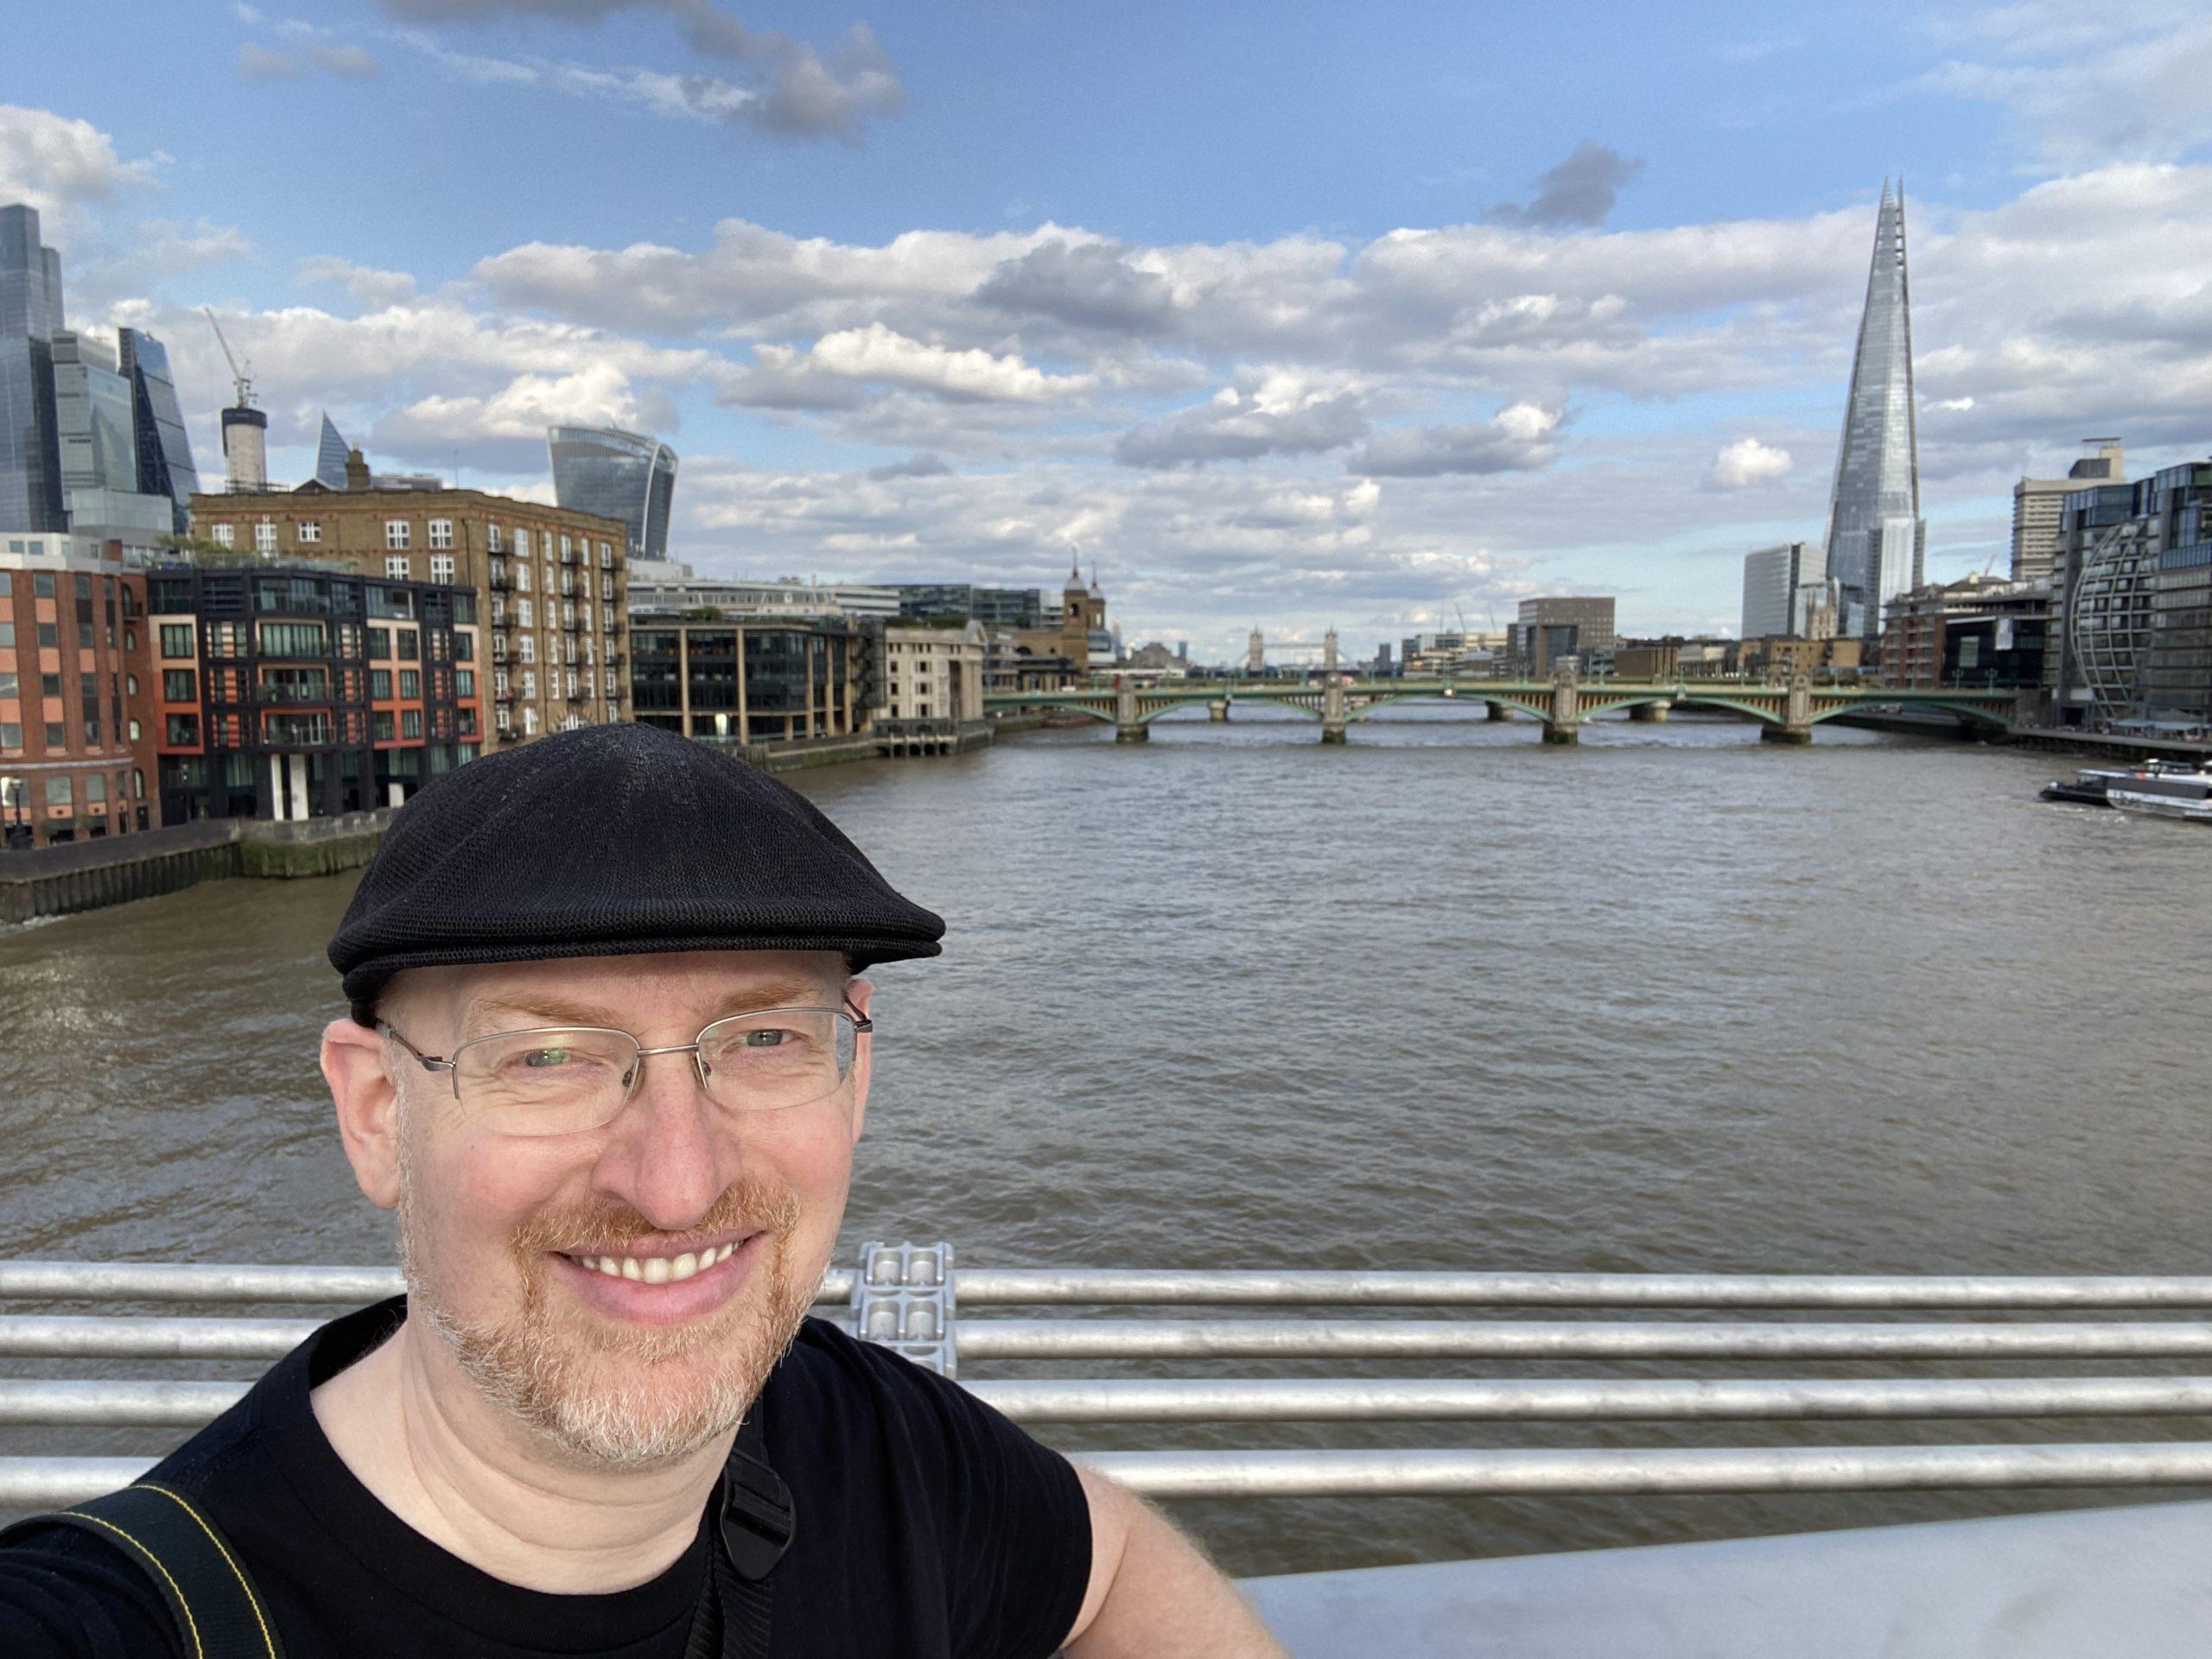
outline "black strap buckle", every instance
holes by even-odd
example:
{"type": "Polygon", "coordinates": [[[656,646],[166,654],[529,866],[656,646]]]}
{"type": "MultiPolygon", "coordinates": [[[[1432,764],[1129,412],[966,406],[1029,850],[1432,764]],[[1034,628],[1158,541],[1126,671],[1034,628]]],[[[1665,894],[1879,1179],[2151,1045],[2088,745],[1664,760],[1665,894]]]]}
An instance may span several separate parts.
{"type": "Polygon", "coordinates": [[[740,1577],[753,1583],[768,1578],[786,1550],[795,1533],[795,1509],[788,1488],[773,1469],[743,1451],[734,1451],[726,1464],[721,1484],[717,1528],[726,1558],[740,1577]]]}

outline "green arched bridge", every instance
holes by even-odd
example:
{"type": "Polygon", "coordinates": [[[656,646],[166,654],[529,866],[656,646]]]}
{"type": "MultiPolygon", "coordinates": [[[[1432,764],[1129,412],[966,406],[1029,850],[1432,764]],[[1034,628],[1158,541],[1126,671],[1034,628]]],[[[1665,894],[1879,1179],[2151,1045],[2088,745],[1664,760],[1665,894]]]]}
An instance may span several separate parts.
{"type": "Polygon", "coordinates": [[[1840,715],[1890,708],[1948,714],[1970,725],[2005,731],[2014,719],[2018,693],[2008,690],[1918,689],[1814,683],[1804,676],[1783,683],[1733,680],[1586,681],[1563,673],[1549,680],[1353,679],[1341,675],[1305,683],[1264,680],[1182,682],[987,694],[987,714],[1061,710],[1113,725],[1121,741],[1144,741],[1152,721],[1179,709],[1205,704],[1220,720],[1236,704],[1288,709],[1321,722],[1323,742],[1344,742],[1349,727],[1393,704],[1418,702],[1483,702],[1496,719],[1522,713],[1543,723],[1546,742],[1574,743],[1581,720],[1610,710],[1625,710],[1634,719],[1664,719],[1669,708],[1724,709],[1758,721],[1764,738],[1784,742],[1809,742],[1813,726],[1840,715]]]}

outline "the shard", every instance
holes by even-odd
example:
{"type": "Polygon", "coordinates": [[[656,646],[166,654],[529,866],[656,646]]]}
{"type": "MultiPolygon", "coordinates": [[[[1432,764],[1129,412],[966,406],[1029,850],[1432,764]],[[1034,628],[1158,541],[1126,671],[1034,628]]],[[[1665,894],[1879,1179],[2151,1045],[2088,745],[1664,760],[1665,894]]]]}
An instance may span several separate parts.
{"type": "Polygon", "coordinates": [[[1885,181],[1826,537],[1829,574],[1840,589],[1840,632],[1869,640],[1879,637],[1885,602],[1923,582],[1925,531],[1920,511],[1904,213],[1901,184],[1895,194],[1885,181]]]}

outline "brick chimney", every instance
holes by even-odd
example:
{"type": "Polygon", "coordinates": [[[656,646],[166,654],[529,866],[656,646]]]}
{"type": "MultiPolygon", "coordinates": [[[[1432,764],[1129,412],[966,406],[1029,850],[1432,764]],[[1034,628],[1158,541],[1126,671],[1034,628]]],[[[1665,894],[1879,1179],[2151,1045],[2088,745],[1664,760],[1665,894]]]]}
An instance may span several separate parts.
{"type": "Polygon", "coordinates": [[[371,486],[371,474],[363,452],[356,447],[348,450],[346,464],[346,487],[348,492],[366,492],[371,486]]]}

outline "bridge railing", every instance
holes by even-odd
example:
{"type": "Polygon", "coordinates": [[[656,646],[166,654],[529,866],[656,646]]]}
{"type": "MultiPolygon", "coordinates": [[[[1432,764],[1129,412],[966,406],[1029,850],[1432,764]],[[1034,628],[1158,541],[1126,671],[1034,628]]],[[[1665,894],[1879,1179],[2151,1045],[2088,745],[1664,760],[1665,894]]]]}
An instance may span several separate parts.
{"type": "MultiPolygon", "coordinates": [[[[868,1245],[857,1267],[833,1269],[817,1291],[817,1309],[842,1309],[858,1333],[944,1370],[1048,1362],[1173,1362],[1178,1376],[969,1376],[965,1386],[1019,1421],[1121,1427],[1192,1424],[1885,1422],[1974,1420],[2004,1438],[1958,1444],[1112,1450],[1073,1454],[1156,1497],[1455,1493],[1657,1493],[2212,1484],[2212,1440],[2051,1440],[2057,1421],[2212,1419],[2212,1277],[2147,1277],[1136,1270],[955,1268],[947,1245],[868,1245]],[[1221,1362],[1376,1361],[1450,1366],[1451,1376],[1223,1376],[1205,1371],[1221,1362]],[[1495,1376],[1499,1364],[1637,1366],[1656,1361],[1790,1368],[1780,1375],[1495,1376]],[[1802,1374],[1840,1363],[1885,1369],[1880,1376],[1802,1374]],[[1926,1361],[1969,1374],[1923,1375],[1926,1361]],[[2001,1361],[2007,1375],[1971,1374],[2001,1361]]],[[[387,1268],[0,1262],[0,1364],[274,1360],[321,1321],[273,1310],[362,1304],[399,1292],[397,1271],[387,1268]],[[120,1311],[142,1305],[189,1307],[175,1313],[120,1311]]],[[[193,1427],[225,1410],[249,1385],[186,1376],[0,1376],[0,1427],[37,1434],[41,1454],[0,1457],[0,1510],[73,1503],[133,1479],[152,1459],[73,1454],[69,1431],[193,1427]]]]}

